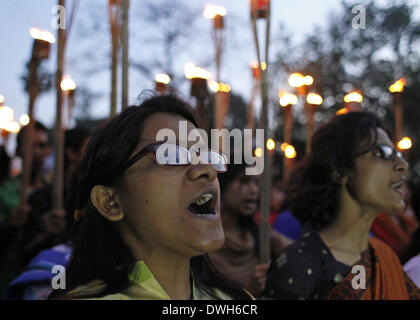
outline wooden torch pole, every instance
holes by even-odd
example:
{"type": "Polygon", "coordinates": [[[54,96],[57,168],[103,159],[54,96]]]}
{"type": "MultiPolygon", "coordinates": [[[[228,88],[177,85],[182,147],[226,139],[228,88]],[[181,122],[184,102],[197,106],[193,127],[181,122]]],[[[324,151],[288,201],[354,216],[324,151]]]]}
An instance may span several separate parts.
{"type": "Polygon", "coordinates": [[[122,110],[126,109],[128,105],[129,77],[129,12],[130,0],[122,0],[122,110]]]}
{"type": "Polygon", "coordinates": [[[252,26],[258,61],[261,73],[261,92],[262,102],[261,119],[262,129],[264,129],[264,168],[262,180],[261,201],[260,241],[260,263],[266,263],[270,261],[270,226],[269,222],[270,206],[270,195],[271,173],[269,152],[265,144],[268,136],[268,80],[267,76],[268,64],[269,35],[270,25],[270,2],[267,0],[266,27],[265,52],[266,67],[263,71],[262,65],[257,28],[257,10],[252,10],[251,18],[252,26]]]}
{"type": "Polygon", "coordinates": [[[109,15],[110,19],[111,41],[112,42],[111,49],[111,110],[110,115],[113,116],[117,113],[117,99],[118,87],[117,89],[118,81],[118,58],[120,43],[120,0],[109,0],[109,15]]]}
{"type": "MultiPolygon", "coordinates": [[[[56,109],[55,132],[55,165],[53,187],[53,209],[63,209],[63,203],[64,163],[64,132],[62,120],[63,108],[63,93],[61,87],[61,82],[63,78],[64,55],[65,49],[65,30],[61,28],[58,28],[57,33],[58,37],[57,38],[57,60],[56,83],[56,109]]],[[[65,1],[63,0],[59,0],[59,5],[64,7],[65,1]]]]}

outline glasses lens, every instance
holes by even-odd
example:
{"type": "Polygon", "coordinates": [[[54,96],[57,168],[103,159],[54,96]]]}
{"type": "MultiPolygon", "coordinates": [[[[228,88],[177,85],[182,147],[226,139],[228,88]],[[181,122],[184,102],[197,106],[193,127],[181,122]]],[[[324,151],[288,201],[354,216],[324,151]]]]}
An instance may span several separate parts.
{"type": "Polygon", "coordinates": [[[156,161],[161,165],[185,165],[189,164],[191,159],[189,151],[187,148],[178,145],[172,144],[165,144],[160,145],[156,152],[156,161]]]}
{"type": "Polygon", "coordinates": [[[390,147],[386,145],[379,145],[377,149],[378,156],[386,160],[395,161],[396,161],[397,157],[401,158],[399,159],[404,159],[402,153],[398,151],[397,151],[390,147]]]}
{"type": "Polygon", "coordinates": [[[391,147],[387,146],[381,146],[379,147],[381,150],[383,158],[388,160],[392,160],[394,151],[391,147]]]}
{"type": "MultiPolygon", "coordinates": [[[[155,153],[156,157],[156,160],[159,165],[187,165],[192,162],[192,158],[190,150],[182,146],[177,145],[173,144],[165,144],[167,143],[161,145],[157,148],[155,153]]],[[[201,149],[197,154],[199,162],[200,163],[213,165],[217,172],[227,172],[227,159],[225,155],[216,151],[212,150],[205,149],[201,149]]]]}
{"type": "Polygon", "coordinates": [[[200,150],[200,158],[202,162],[203,163],[208,164],[212,164],[216,170],[216,171],[221,172],[226,172],[227,170],[227,161],[226,156],[216,151],[212,150],[200,150]]]}

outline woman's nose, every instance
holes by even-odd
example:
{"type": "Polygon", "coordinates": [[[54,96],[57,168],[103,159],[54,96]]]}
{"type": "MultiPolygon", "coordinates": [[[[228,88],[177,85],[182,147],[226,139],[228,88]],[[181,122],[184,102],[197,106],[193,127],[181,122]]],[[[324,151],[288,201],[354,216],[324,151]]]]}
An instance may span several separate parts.
{"type": "Polygon", "coordinates": [[[215,180],[217,176],[217,172],[213,165],[209,164],[192,164],[194,165],[189,165],[188,171],[188,175],[189,179],[194,180],[205,179],[209,182],[210,182],[215,180]]]}
{"type": "Polygon", "coordinates": [[[395,163],[394,168],[399,171],[403,171],[406,172],[408,170],[409,166],[408,162],[402,157],[397,156],[397,161],[395,163]]]}
{"type": "Polygon", "coordinates": [[[248,185],[248,189],[250,193],[254,194],[258,194],[259,192],[259,185],[257,181],[252,180],[248,185]]]}

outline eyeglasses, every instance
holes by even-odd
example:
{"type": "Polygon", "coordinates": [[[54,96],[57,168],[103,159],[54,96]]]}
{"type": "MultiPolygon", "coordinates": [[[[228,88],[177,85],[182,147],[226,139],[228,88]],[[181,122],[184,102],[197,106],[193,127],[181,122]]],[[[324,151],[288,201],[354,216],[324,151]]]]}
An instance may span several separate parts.
{"type": "Polygon", "coordinates": [[[181,166],[200,163],[213,165],[217,172],[227,172],[227,159],[225,155],[214,150],[208,149],[202,149],[192,150],[176,144],[172,144],[164,142],[159,142],[157,143],[153,143],[146,146],[138,152],[129,160],[124,169],[125,170],[132,166],[136,162],[146,155],[148,153],[154,153],[156,164],[170,166],[181,166]]]}
{"type": "Polygon", "coordinates": [[[368,150],[360,154],[359,155],[370,152],[372,152],[374,156],[382,159],[394,162],[397,160],[397,157],[401,159],[405,160],[402,154],[402,153],[387,145],[377,144],[368,150]]]}
{"type": "Polygon", "coordinates": [[[397,157],[401,159],[404,159],[402,153],[387,145],[377,145],[372,151],[374,156],[381,158],[385,160],[389,160],[393,162],[397,161],[397,157]]]}

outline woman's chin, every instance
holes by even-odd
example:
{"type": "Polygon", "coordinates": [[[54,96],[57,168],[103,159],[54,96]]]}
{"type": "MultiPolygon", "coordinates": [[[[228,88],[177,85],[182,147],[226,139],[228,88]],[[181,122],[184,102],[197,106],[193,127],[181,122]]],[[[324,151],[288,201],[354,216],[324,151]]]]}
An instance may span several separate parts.
{"type": "Polygon", "coordinates": [[[395,201],[389,208],[385,208],[379,213],[385,212],[391,214],[396,214],[406,209],[406,205],[404,200],[398,200],[400,201],[395,201]]]}
{"type": "Polygon", "coordinates": [[[404,200],[402,200],[398,202],[395,206],[395,212],[399,212],[404,210],[406,208],[406,204],[404,200]]]}
{"type": "Polygon", "coordinates": [[[220,249],[223,245],[225,241],[224,233],[220,236],[216,237],[212,239],[204,239],[198,243],[195,244],[194,247],[199,250],[200,254],[202,254],[214,252],[220,249]]]}

